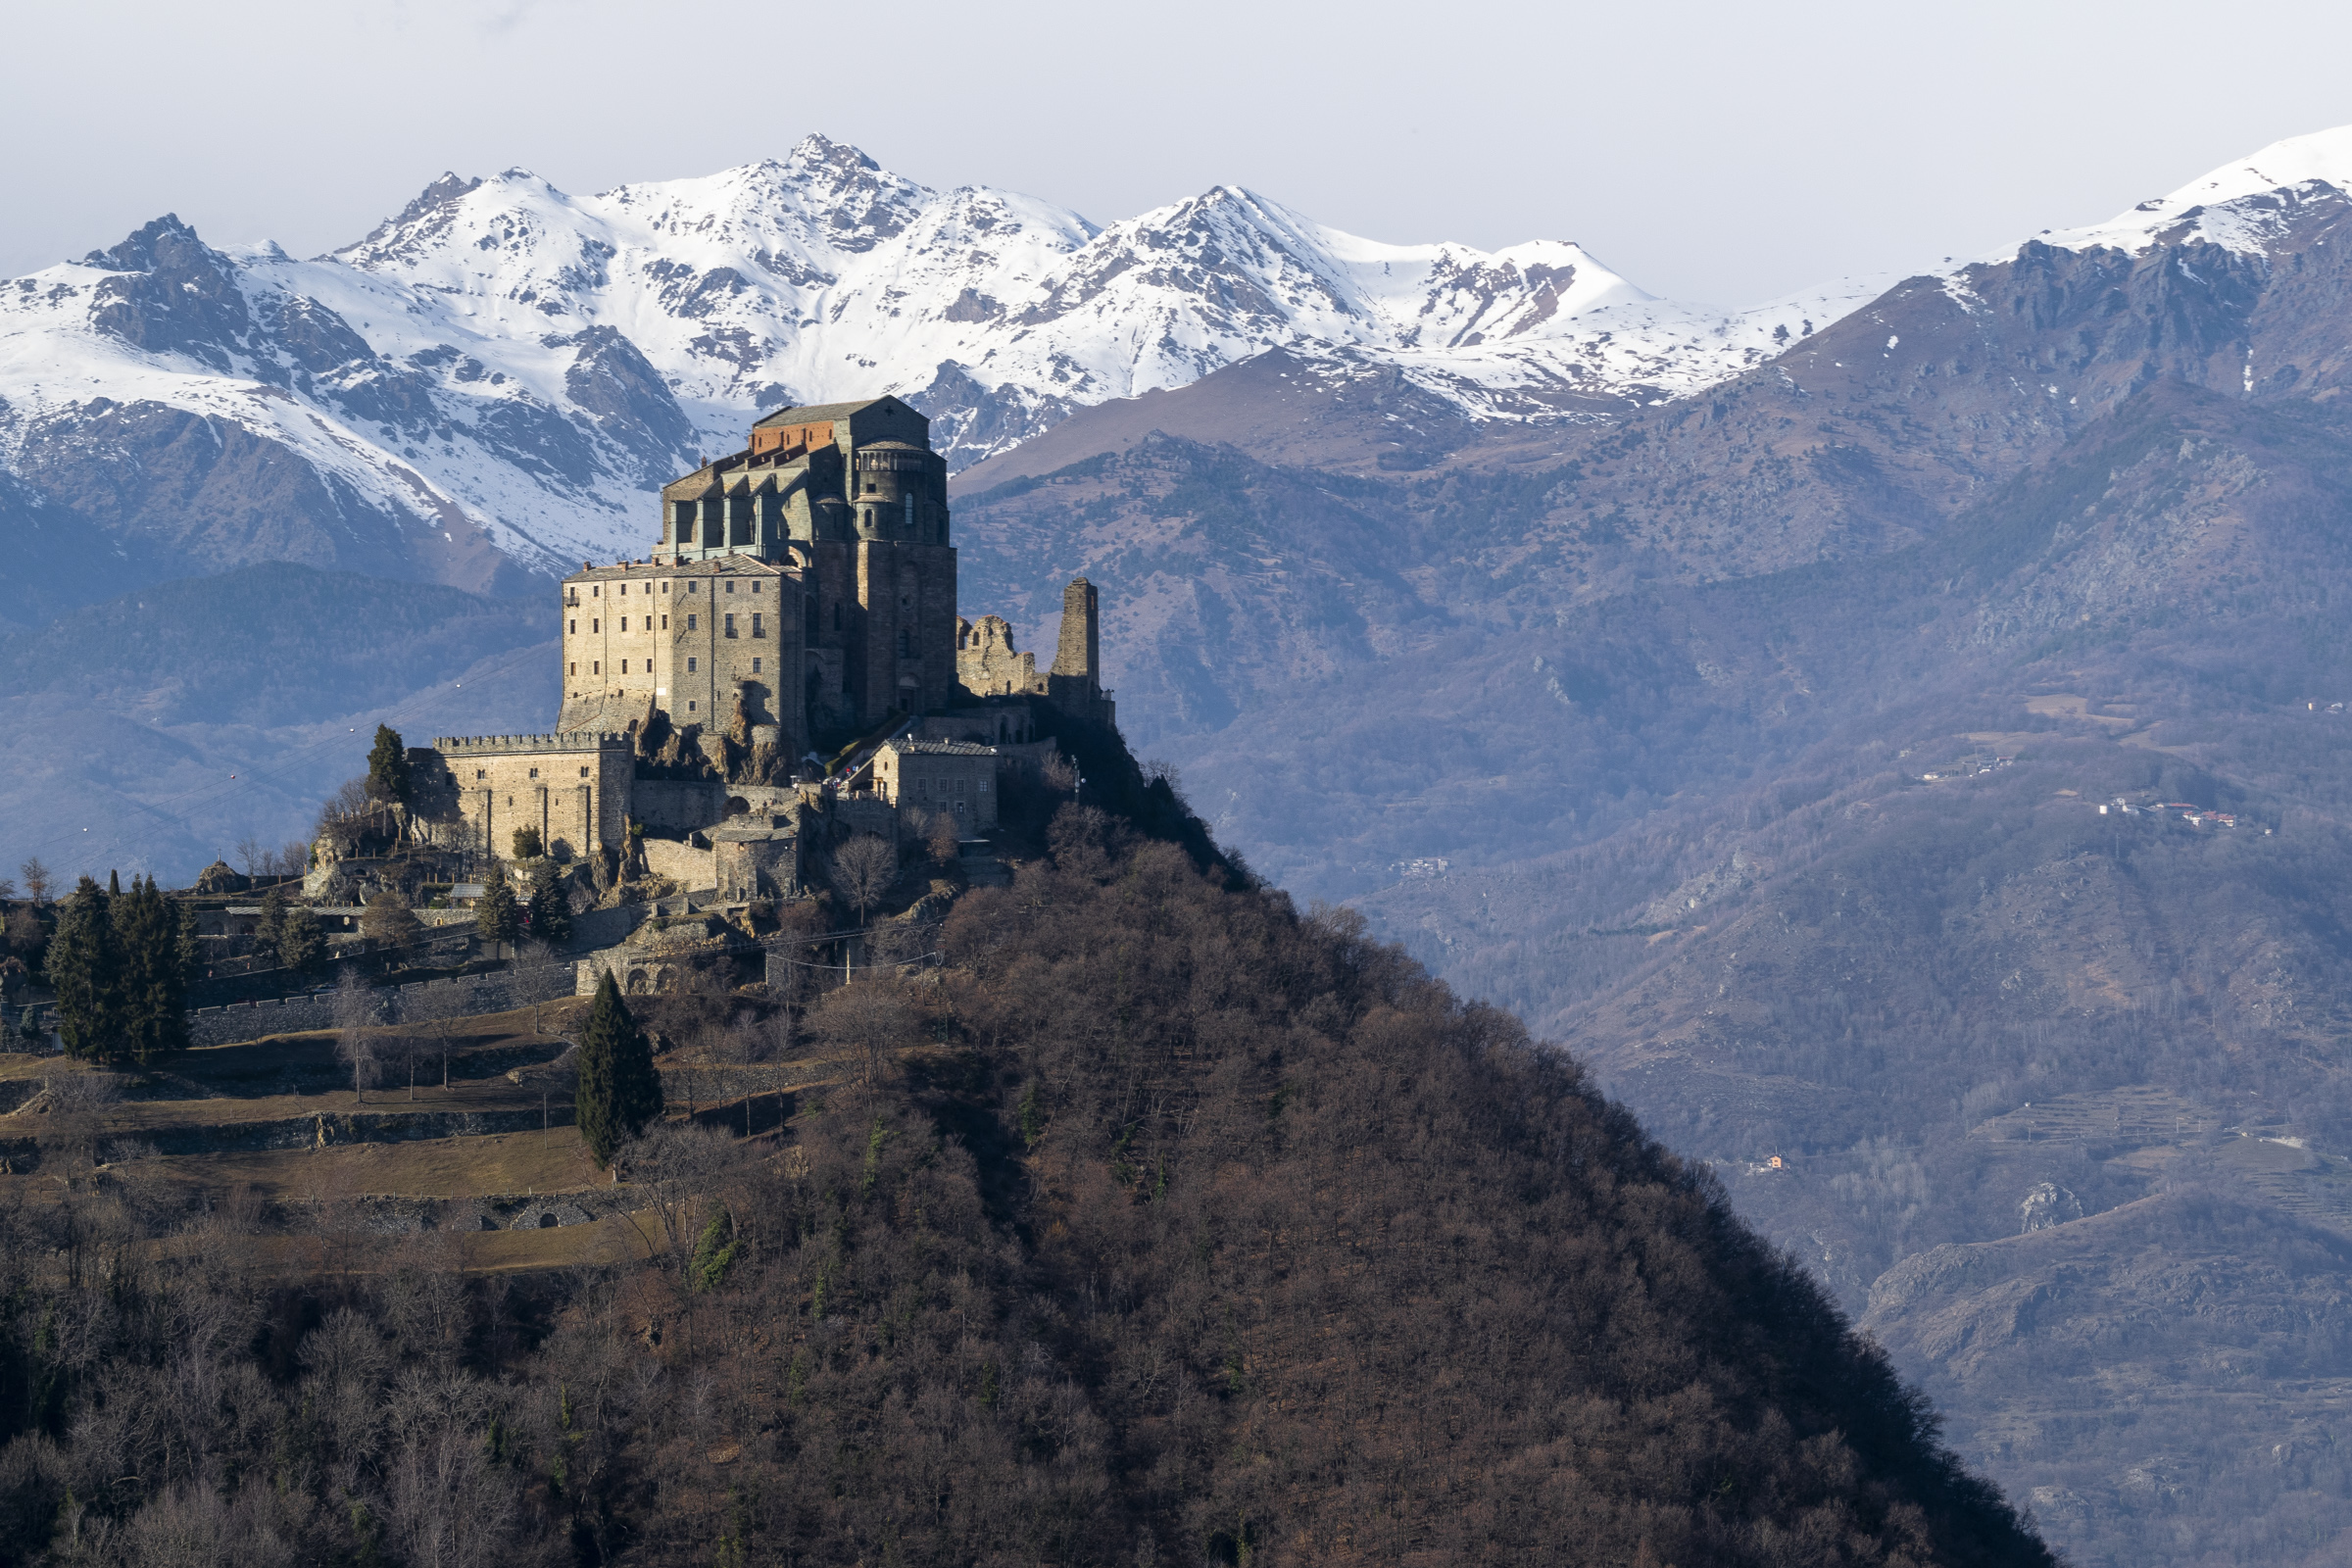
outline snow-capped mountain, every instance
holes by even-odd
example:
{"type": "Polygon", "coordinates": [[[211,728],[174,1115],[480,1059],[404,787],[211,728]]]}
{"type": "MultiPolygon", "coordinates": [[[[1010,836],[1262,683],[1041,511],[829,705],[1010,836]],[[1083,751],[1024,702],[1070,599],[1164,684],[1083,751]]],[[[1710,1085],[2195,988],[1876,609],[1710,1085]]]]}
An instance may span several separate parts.
{"type": "Polygon", "coordinates": [[[1655,300],[1571,243],[1539,241],[1489,254],[1458,245],[1388,246],[1325,227],[1257,195],[1227,186],[1106,227],[1036,199],[979,187],[938,193],[882,170],[856,149],[811,136],[783,161],[576,198],[520,170],[483,180],[445,176],[363,241],[307,262],[270,247],[225,253],[167,217],[111,249],[0,285],[0,462],[20,485],[0,488],[0,506],[27,538],[78,518],[110,535],[133,578],[276,558],[480,584],[505,561],[537,570],[642,547],[650,488],[737,440],[748,416],[781,405],[898,392],[935,416],[935,438],[958,468],[1011,446],[1087,405],[1179,385],[1271,348],[1381,358],[1479,419],[1583,416],[1686,394],[1736,373],[1868,299],[1876,284],[1837,287],[1738,314],[1655,300]]]}

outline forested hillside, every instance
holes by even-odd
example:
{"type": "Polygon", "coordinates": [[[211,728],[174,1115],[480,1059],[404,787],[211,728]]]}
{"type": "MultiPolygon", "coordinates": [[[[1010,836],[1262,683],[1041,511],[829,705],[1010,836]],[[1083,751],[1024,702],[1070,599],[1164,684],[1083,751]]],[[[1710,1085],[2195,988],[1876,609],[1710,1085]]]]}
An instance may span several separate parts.
{"type": "Polygon", "coordinates": [[[455,1235],[340,1250],[342,1269],[296,1280],[269,1263],[285,1216],[247,1200],[190,1209],[129,1160],[8,1202],[1,1523],[10,1559],[111,1562],[1424,1562],[2012,1564],[2052,1560],[1994,1494],[1937,1446],[1934,1418],[1805,1275],[1734,1219],[1713,1178],[1670,1156],[1505,1013],[1461,1002],[1343,910],[1312,913],[1098,809],[1067,807],[1013,887],[966,894],[939,937],[946,966],[904,981],[867,978],[813,999],[804,1030],[842,1046],[838,1075],[798,1095],[785,1129],[751,1138],[672,1118],[618,1160],[675,1248],[633,1265],[463,1278],[455,1235]]]}

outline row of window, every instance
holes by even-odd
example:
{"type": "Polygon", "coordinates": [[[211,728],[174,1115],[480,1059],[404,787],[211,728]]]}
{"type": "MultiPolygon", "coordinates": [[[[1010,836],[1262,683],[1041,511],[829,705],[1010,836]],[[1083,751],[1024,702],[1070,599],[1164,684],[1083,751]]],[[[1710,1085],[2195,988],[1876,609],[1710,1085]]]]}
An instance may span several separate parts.
{"type": "MultiPolygon", "coordinates": [[[[749,579],[749,592],[756,596],[762,592],[762,582],[759,579],[749,579]]],[[[737,591],[737,583],[733,580],[724,580],[723,592],[731,595],[737,591]]],[[[566,603],[575,607],[580,601],[575,587],[570,590],[566,603]]],[[[687,592],[691,594],[699,594],[699,581],[689,580],[687,592]]],[[[601,597],[601,584],[591,584],[591,597],[601,597]]],[[[618,595],[627,596],[628,584],[623,582],[618,585],[618,595]]],[[[660,584],[660,591],[663,594],[669,593],[669,583],[664,581],[660,584]]],[[[647,591],[649,595],[654,591],[649,584],[647,591]]]]}
{"type": "MultiPolygon", "coordinates": [[[[487,768],[477,768],[475,777],[477,782],[486,782],[488,775],[487,768]]],[[[579,769],[579,776],[584,779],[591,777],[591,767],[583,764],[579,769]]],[[[539,768],[533,767],[528,770],[528,777],[533,780],[539,779],[539,768]]],[[[512,797],[508,803],[512,806],[512,797]]]]}
{"type": "MultiPolygon", "coordinates": [[[[749,635],[754,638],[764,638],[764,612],[751,612],[749,635]]],[[[640,617],[645,623],[641,630],[649,632],[657,629],[654,622],[659,618],[659,630],[667,630],[669,617],[664,614],[658,617],[652,615],[640,617]]],[[[724,616],[723,635],[731,639],[738,636],[735,612],[726,612],[724,616]]],[[[699,615],[689,613],[687,631],[699,630],[699,615]]],[[[591,635],[601,635],[601,618],[591,617],[591,635]]],[[[576,617],[567,619],[567,635],[577,635],[577,621],[576,617]]],[[[628,616],[618,617],[617,632],[628,632],[628,616]]],[[[838,606],[836,619],[838,624],[838,606]]]]}

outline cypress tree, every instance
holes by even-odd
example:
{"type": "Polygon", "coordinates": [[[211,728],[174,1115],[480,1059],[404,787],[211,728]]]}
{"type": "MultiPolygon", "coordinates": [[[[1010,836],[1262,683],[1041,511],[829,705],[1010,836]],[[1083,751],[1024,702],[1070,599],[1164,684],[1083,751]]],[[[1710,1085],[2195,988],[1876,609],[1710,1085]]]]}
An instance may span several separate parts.
{"type": "Polygon", "coordinates": [[[57,1027],[68,1054],[78,1059],[109,1063],[122,1053],[122,957],[106,893],[85,873],[61,908],[47,954],[47,971],[56,995],[57,1027]]]}
{"type": "Polygon", "coordinates": [[[477,905],[477,931],[483,941],[498,944],[513,943],[520,933],[519,910],[504,865],[492,859],[484,893],[477,905]]]}
{"type": "Polygon", "coordinates": [[[531,877],[530,930],[533,937],[553,945],[566,944],[571,939],[571,915],[567,897],[562,885],[558,867],[552,858],[543,858],[534,866],[531,877]]]}
{"type": "Polygon", "coordinates": [[[379,724],[368,758],[367,793],[372,798],[408,805],[412,792],[411,770],[402,737],[388,726],[379,724]]]}
{"type": "Polygon", "coordinates": [[[184,1008],[186,976],[179,955],[179,922],[156,881],[135,876],[129,893],[109,900],[119,955],[123,1045],[143,1068],[163,1055],[185,1048],[188,1042],[184,1008]]]}
{"type": "Polygon", "coordinates": [[[624,1140],[638,1136],[647,1123],[663,1113],[664,1103],[659,1077],[653,1066],[649,1043],[625,1005],[611,970],[604,972],[577,1052],[575,1110],[583,1138],[600,1168],[606,1166],[624,1140]]]}

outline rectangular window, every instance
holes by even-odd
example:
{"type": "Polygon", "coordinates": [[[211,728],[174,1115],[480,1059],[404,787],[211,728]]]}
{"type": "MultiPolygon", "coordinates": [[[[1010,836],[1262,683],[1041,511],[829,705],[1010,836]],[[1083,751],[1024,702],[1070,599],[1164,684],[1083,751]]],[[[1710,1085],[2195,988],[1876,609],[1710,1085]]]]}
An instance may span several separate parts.
{"type": "Polygon", "coordinates": [[[625,581],[620,584],[618,591],[621,595],[625,596],[628,590],[628,586],[625,581]]]}
{"type": "Polygon", "coordinates": [[[535,779],[539,776],[537,767],[533,767],[528,770],[528,778],[535,779]]]}
{"type": "Polygon", "coordinates": [[[665,580],[661,583],[661,590],[662,594],[666,595],[669,591],[670,586],[669,581],[665,580]]]}
{"type": "Polygon", "coordinates": [[[697,710],[697,703],[691,699],[688,704],[689,711],[692,712],[697,710]]]}
{"type": "Polygon", "coordinates": [[[590,777],[590,767],[583,764],[580,768],[580,776],[584,779],[590,777]]]}
{"type": "Polygon", "coordinates": [[[576,617],[567,621],[567,632],[571,634],[576,634],[576,617]]]}
{"type": "Polygon", "coordinates": [[[688,661],[688,669],[691,674],[697,670],[698,661],[694,658],[690,657],[688,661]]]}
{"type": "Polygon", "coordinates": [[[737,634],[735,626],[735,615],[731,612],[724,615],[724,626],[723,635],[728,638],[734,638],[737,634]]]}
{"type": "Polygon", "coordinates": [[[617,629],[621,632],[625,633],[626,629],[626,617],[624,616],[619,619],[617,629]]]}
{"type": "Polygon", "coordinates": [[[666,630],[668,626],[668,616],[665,614],[661,617],[661,626],[662,630],[666,630]]]}
{"type": "Polygon", "coordinates": [[[759,612],[753,612],[752,617],[751,635],[755,638],[762,638],[764,634],[762,627],[762,614],[759,612]]]}
{"type": "Polygon", "coordinates": [[[759,595],[761,591],[761,585],[758,580],[754,580],[751,584],[750,591],[755,595],[759,595]]]}
{"type": "Polygon", "coordinates": [[[572,675],[576,675],[576,662],[570,662],[567,666],[567,674],[572,675]]]}
{"type": "Polygon", "coordinates": [[[477,768],[476,773],[476,777],[477,781],[481,781],[486,780],[486,769],[477,768]]]}
{"type": "Polygon", "coordinates": [[[592,597],[601,596],[601,586],[592,587],[592,597]]]}
{"type": "Polygon", "coordinates": [[[761,673],[762,662],[760,658],[755,658],[752,662],[752,668],[754,673],[761,673]]]}
{"type": "Polygon", "coordinates": [[[628,673],[628,662],[624,659],[620,663],[620,673],[624,674],[628,673]]]}
{"type": "Polygon", "coordinates": [[[696,629],[698,624],[699,616],[691,613],[688,617],[688,630],[692,631],[696,629]]]}
{"type": "Polygon", "coordinates": [[[725,583],[725,592],[729,594],[735,593],[736,585],[734,581],[730,580],[725,583]]]}
{"type": "Polygon", "coordinates": [[[699,582],[695,581],[690,581],[689,586],[689,594],[699,593],[699,582]]]}
{"type": "Polygon", "coordinates": [[[601,623],[599,620],[592,618],[592,634],[597,633],[601,631],[601,623]]]}
{"type": "Polygon", "coordinates": [[[601,662],[592,662],[592,674],[601,674],[601,662]]]}

